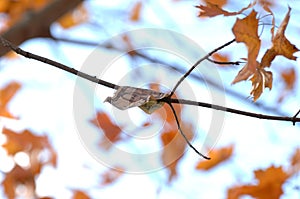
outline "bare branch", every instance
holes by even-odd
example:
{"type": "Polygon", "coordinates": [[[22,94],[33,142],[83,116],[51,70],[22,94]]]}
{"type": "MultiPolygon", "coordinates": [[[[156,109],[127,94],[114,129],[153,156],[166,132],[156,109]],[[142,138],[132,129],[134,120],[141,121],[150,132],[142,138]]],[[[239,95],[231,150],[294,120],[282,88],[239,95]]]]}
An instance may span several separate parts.
{"type": "Polygon", "coordinates": [[[178,128],[179,131],[185,140],[186,142],[189,146],[191,148],[199,155],[205,159],[209,160],[212,159],[208,157],[199,152],[189,141],[188,139],[182,130],[180,124],[175,110],[172,104],[170,103],[167,104],[170,106],[170,107],[172,111],[176,121],[178,128]]]}
{"type": "Polygon", "coordinates": [[[200,59],[185,73],[179,80],[176,84],[171,92],[170,97],[173,95],[178,87],[187,76],[189,76],[190,73],[203,61],[207,59],[213,54],[223,48],[229,45],[234,42],[235,42],[235,39],[232,40],[217,48],[212,51],[200,59]]]}

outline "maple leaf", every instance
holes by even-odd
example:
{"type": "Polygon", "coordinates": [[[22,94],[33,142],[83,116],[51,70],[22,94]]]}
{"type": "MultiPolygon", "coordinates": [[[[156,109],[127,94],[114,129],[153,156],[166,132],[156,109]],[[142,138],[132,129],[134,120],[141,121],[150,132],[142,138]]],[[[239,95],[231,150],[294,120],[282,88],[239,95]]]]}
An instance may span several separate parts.
{"type": "MultiPolygon", "coordinates": [[[[253,72],[250,70],[249,69],[248,62],[238,73],[235,78],[232,82],[232,84],[234,84],[244,80],[248,80],[248,79],[252,74],[253,76],[253,72]]],[[[258,64],[260,63],[256,62],[256,66],[260,65],[258,64]]]]}
{"type": "Polygon", "coordinates": [[[104,134],[104,135],[99,144],[100,144],[100,146],[106,149],[109,149],[111,145],[111,143],[114,143],[120,140],[121,140],[121,135],[122,129],[117,125],[112,122],[110,118],[106,113],[102,112],[97,112],[96,117],[90,122],[93,124],[97,127],[100,127],[102,130],[104,134]]]}
{"type": "Polygon", "coordinates": [[[239,196],[245,195],[249,195],[255,198],[260,199],[279,199],[280,197],[283,193],[282,186],[285,181],[291,176],[284,171],[283,171],[282,167],[276,167],[272,166],[264,170],[258,170],[254,171],[255,176],[258,181],[258,185],[245,185],[234,187],[229,189],[228,192],[227,198],[230,199],[237,199],[241,197],[239,196]]]}
{"type": "Polygon", "coordinates": [[[253,94],[253,100],[256,101],[260,96],[266,87],[268,87],[271,91],[272,87],[272,83],[273,79],[272,72],[268,71],[266,71],[263,69],[257,69],[256,71],[250,80],[252,81],[252,89],[250,93],[252,96],[253,94]]]}
{"type": "Polygon", "coordinates": [[[248,59],[247,68],[253,73],[254,73],[256,68],[257,63],[256,59],[260,50],[261,42],[258,35],[258,20],[256,17],[257,13],[253,9],[252,12],[246,17],[242,19],[237,19],[232,29],[234,35],[237,42],[243,42],[247,46],[248,52],[248,56],[247,61],[248,59]]]}
{"type": "Polygon", "coordinates": [[[11,82],[5,87],[1,89],[0,90],[0,116],[1,116],[12,118],[16,118],[13,116],[7,110],[7,106],[9,102],[20,88],[21,88],[21,84],[20,84],[16,82],[11,82]]]}
{"type": "Polygon", "coordinates": [[[261,68],[268,67],[270,66],[272,61],[274,60],[276,56],[281,55],[287,58],[292,60],[296,60],[296,58],[293,54],[298,51],[300,50],[288,40],[285,35],[285,31],[287,27],[290,18],[290,14],[291,8],[289,7],[285,17],[282,22],[277,31],[275,35],[272,39],[272,47],[266,51],[266,52],[262,58],[262,59],[261,63],[259,67],[261,68]]]}
{"type": "Polygon", "coordinates": [[[226,147],[215,150],[210,151],[208,156],[212,159],[209,161],[202,161],[202,160],[197,163],[196,168],[198,170],[208,170],[218,165],[226,160],[230,158],[233,152],[233,145],[226,147]]]}
{"type": "Polygon", "coordinates": [[[207,5],[206,6],[202,5],[196,6],[195,7],[200,9],[199,17],[212,17],[220,15],[228,16],[232,16],[240,14],[244,11],[248,9],[254,5],[255,4],[250,4],[246,7],[242,8],[240,11],[236,12],[229,12],[220,8],[218,4],[215,4],[210,2],[206,2],[207,5]]]}

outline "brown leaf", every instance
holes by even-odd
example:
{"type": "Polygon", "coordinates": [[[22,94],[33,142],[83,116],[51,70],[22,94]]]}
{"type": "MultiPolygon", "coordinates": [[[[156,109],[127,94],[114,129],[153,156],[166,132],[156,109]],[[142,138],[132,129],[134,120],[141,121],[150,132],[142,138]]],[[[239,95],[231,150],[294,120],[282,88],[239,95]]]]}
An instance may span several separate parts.
{"type": "Polygon", "coordinates": [[[116,168],[119,170],[111,169],[110,169],[105,172],[101,175],[101,186],[108,185],[110,185],[117,180],[124,174],[123,169],[119,168],[116,168]]]}
{"type": "Polygon", "coordinates": [[[21,167],[17,165],[10,171],[10,172],[5,175],[4,179],[1,183],[4,189],[4,192],[8,199],[15,199],[17,195],[16,192],[17,187],[20,185],[24,185],[28,193],[33,196],[34,195],[35,187],[35,176],[31,171],[30,169],[24,169],[21,167]]]}
{"type": "MultiPolygon", "coordinates": [[[[244,80],[248,80],[249,77],[255,73],[251,71],[248,66],[248,62],[238,73],[234,80],[233,80],[232,84],[234,84],[244,80]]],[[[260,63],[256,62],[256,66],[260,65],[258,64],[260,63]]]]}
{"type": "Polygon", "coordinates": [[[198,170],[208,170],[218,165],[226,160],[230,158],[233,152],[233,145],[226,147],[210,151],[208,156],[212,159],[210,160],[202,160],[197,163],[196,168],[198,170]]]}
{"type": "Polygon", "coordinates": [[[300,165],[300,148],[296,149],[294,154],[292,158],[291,159],[291,164],[292,166],[299,165],[300,165]]]}
{"type": "Polygon", "coordinates": [[[87,21],[88,17],[88,12],[86,8],[81,4],[77,7],[77,8],[67,13],[60,18],[59,18],[57,22],[59,23],[62,28],[66,29],[71,28],[75,26],[83,23],[87,21]]]}
{"type": "Polygon", "coordinates": [[[221,8],[225,5],[227,4],[227,0],[204,0],[205,3],[209,3],[219,6],[221,8]]]}
{"type": "Polygon", "coordinates": [[[277,55],[281,55],[287,58],[292,60],[296,60],[296,58],[293,54],[298,51],[300,50],[288,40],[285,35],[285,31],[289,21],[291,8],[289,7],[288,11],[284,19],[278,29],[273,39],[272,40],[272,46],[271,48],[267,50],[262,59],[260,66],[260,68],[269,67],[277,55]]]}
{"type": "Polygon", "coordinates": [[[255,198],[260,199],[279,199],[280,197],[283,193],[282,186],[285,181],[290,177],[285,171],[283,171],[282,167],[274,167],[272,166],[265,170],[258,170],[254,172],[255,176],[258,181],[258,185],[245,185],[234,187],[229,189],[228,192],[227,198],[230,199],[237,199],[244,195],[249,195],[255,198]]]}
{"type": "Polygon", "coordinates": [[[91,199],[91,197],[84,192],[85,191],[77,190],[73,190],[73,194],[72,199],[91,199]]]}
{"type": "Polygon", "coordinates": [[[263,69],[257,69],[256,71],[250,80],[252,81],[252,89],[250,93],[252,96],[253,94],[253,100],[256,101],[261,95],[266,87],[268,87],[271,91],[272,87],[273,78],[272,76],[272,72],[268,71],[266,71],[263,69]]]}
{"type": "Polygon", "coordinates": [[[138,21],[139,21],[141,13],[142,5],[142,1],[140,1],[136,3],[133,7],[130,13],[130,20],[135,22],[138,21]]]}
{"type": "Polygon", "coordinates": [[[237,19],[232,29],[234,35],[237,42],[242,42],[246,44],[248,51],[248,59],[247,57],[248,62],[247,66],[249,70],[250,71],[255,72],[257,63],[256,59],[260,50],[261,42],[258,35],[258,20],[256,17],[257,13],[253,10],[248,16],[242,19],[237,19]]]}
{"type": "Polygon", "coordinates": [[[21,86],[22,85],[16,82],[11,82],[5,87],[1,89],[0,90],[0,116],[8,117],[11,118],[15,118],[12,114],[7,111],[7,106],[9,102],[20,88],[21,86]]]}
{"type": "MultiPolygon", "coordinates": [[[[229,62],[230,60],[229,59],[229,55],[228,54],[214,53],[212,56],[213,60],[220,62],[229,62]]],[[[222,66],[227,66],[225,65],[219,65],[222,66]]]]}
{"type": "Polygon", "coordinates": [[[281,77],[284,81],[285,85],[285,89],[288,90],[292,90],[294,88],[296,80],[296,73],[294,68],[289,68],[291,69],[286,70],[281,73],[281,77]]]}
{"type": "MultiPolygon", "coordinates": [[[[171,182],[177,175],[177,166],[180,160],[184,154],[186,147],[186,142],[183,137],[182,137],[178,131],[177,126],[173,126],[173,129],[172,129],[168,131],[164,131],[161,135],[161,140],[163,144],[164,148],[162,155],[162,160],[164,165],[168,168],[169,172],[169,182],[171,182]]],[[[186,124],[181,124],[181,127],[183,131],[186,135],[189,140],[191,140],[193,136],[193,129],[192,125],[186,124]]]]}
{"type": "Polygon", "coordinates": [[[248,9],[254,5],[255,4],[250,4],[246,7],[242,8],[240,11],[236,12],[229,12],[220,8],[221,7],[217,4],[212,3],[210,2],[206,2],[207,6],[201,5],[195,7],[200,9],[199,17],[212,17],[220,15],[228,16],[232,16],[240,14],[244,11],[248,9]]]}
{"type": "Polygon", "coordinates": [[[102,130],[104,134],[104,135],[100,142],[100,146],[104,148],[109,149],[111,145],[111,143],[114,143],[120,140],[121,140],[121,135],[122,129],[118,125],[114,124],[110,118],[106,113],[102,112],[97,112],[96,117],[90,121],[97,127],[100,127],[102,130]]]}

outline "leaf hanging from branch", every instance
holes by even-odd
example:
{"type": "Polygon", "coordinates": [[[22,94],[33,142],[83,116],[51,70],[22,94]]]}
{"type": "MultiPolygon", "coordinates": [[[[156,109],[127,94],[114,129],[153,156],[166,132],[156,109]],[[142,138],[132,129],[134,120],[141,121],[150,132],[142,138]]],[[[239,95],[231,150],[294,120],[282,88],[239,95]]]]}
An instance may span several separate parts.
{"type": "Polygon", "coordinates": [[[138,107],[142,109],[145,112],[149,114],[153,113],[156,110],[162,107],[164,103],[165,102],[161,102],[157,101],[167,96],[169,95],[167,94],[148,89],[145,89],[127,86],[122,86],[115,92],[113,97],[107,97],[104,101],[110,103],[114,106],[121,110],[125,110],[132,107],[138,107]]]}

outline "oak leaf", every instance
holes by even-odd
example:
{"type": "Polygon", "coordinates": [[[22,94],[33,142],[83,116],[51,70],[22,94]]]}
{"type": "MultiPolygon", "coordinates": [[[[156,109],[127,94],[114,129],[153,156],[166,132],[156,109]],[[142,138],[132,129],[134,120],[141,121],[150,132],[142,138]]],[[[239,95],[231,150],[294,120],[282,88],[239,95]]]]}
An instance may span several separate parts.
{"type": "Polygon", "coordinates": [[[292,60],[296,60],[296,58],[293,54],[298,51],[300,50],[288,40],[285,35],[285,31],[289,22],[291,8],[289,7],[285,17],[283,20],[276,33],[272,40],[272,47],[266,51],[266,52],[262,58],[261,65],[260,63],[260,68],[269,67],[276,56],[281,55],[287,58],[292,60]]]}
{"type": "Polygon", "coordinates": [[[121,138],[122,127],[120,127],[114,123],[106,113],[98,111],[95,118],[91,120],[91,123],[95,125],[96,127],[100,127],[102,130],[104,135],[100,141],[99,145],[105,149],[109,149],[112,143],[114,143],[122,139],[121,138]]]}
{"type": "Polygon", "coordinates": [[[201,161],[197,163],[196,168],[198,170],[207,170],[211,169],[216,166],[228,159],[232,156],[233,150],[233,145],[226,147],[210,151],[208,156],[212,159],[208,161],[203,160],[205,161],[201,161]]]}
{"type": "Polygon", "coordinates": [[[256,60],[260,49],[261,43],[261,42],[258,35],[258,20],[256,17],[257,13],[253,10],[248,16],[242,19],[237,19],[232,29],[234,35],[237,42],[243,42],[247,46],[248,52],[248,56],[247,61],[248,59],[247,67],[250,71],[254,73],[256,69],[257,62],[256,60]]]}
{"type": "Polygon", "coordinates": [[[245,185],[234,187],[229,189],[228,192],[227,198],[230,199],[237,199],[244,195],[249,195],[255,198],[260,199],[279,199],[280,197],[283,193],[282,186],[285,181],[291,176],[285,172],[282,168],[283,167],[276,167],[272,166],[264,170],[258,170],[254,171],[255,176],[258,183],[255,185],[245,185]]]}
{"type": "Polygon", "coordinates": [[[225,10],[224,10],[217,4],[212,3],[210,2],[206,2],[207,5],[200,5],[195,7],[200,9],[199,17],[214,17],[220,15],[228,16],[232,16],[240,14],[244,11],[248,9],[254,5],[255,4],[250,4],[246,7],[242,8],[240,11],[236,12],[229,12],[225,10]]]}
{"type": "MultiPolygon", "coordinates": [[[[235,78],[232,82],[232,84],[234,84],[244,80],[248,80],[251,75],[253,75],[253,72],[250,70],[248,64],[250,63],[247,63],[238,73],[235,78]]],[[[260,65],[258,64],[260,63],[256,62],[256,66],[260,65]]]]}

